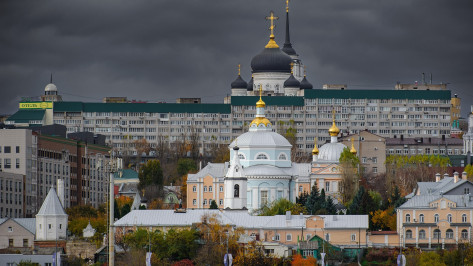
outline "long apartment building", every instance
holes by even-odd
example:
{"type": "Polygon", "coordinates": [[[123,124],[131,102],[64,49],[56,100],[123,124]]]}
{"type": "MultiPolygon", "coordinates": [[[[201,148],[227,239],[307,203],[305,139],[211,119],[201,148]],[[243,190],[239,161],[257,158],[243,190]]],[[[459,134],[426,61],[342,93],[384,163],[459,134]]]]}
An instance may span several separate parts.
{"type": "MultiPolygon", "coordinates": [[[[35,124],[58,124],[66,126],[68,133],[83,131],[106,135],[106,142],[119,150],[129,145],[132,141],[145,138],[154,148],[160,140],[168,143],[189,140],[192,135],[197,136],[201,153],[205,153],[214,143],[229,144],[231,140],[248,130],[248,126],[255,114],[254,104],[257,100],[257,96],[231,96],[231,104],[157,103],[99,103],[77,102],[55,102],[51,105],[38,102],[20,103],[20,110],[9,118],[5,123],[20,126],[35,124]]],[[[450,118],[450,90],[425,90],[421,91],[407,90],[305,90],[303,96],[262,96],[267,105],[267,118],[273,123],[275,130],[284,130],[290,127],[296,128],[296,144],[301,153],[309,153],[313,148],[315,136],[321,145],[331,138],[327,133],[332,121],[332,110],[335,109],[337,125],[344,134],[356,134],[364,129],[386,138],[403,135],[407,137],[427,137],[449,135],[451,127],[450,118]]]]}

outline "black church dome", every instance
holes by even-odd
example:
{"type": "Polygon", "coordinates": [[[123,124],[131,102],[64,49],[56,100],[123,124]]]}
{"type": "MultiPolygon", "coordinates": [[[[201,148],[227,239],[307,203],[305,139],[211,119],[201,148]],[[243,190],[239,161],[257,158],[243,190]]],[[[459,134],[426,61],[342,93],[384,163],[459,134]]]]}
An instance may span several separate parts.
{"type": "Polygon", "coordinates": [[[276,72],[289,73],[291,72],[291,68],[290,64],[292,60],[290,56],[282,51],[278,48],[265,48],[262,52],[254,57],[251,62],[251,66],[253,73],[270,72],[276,72]]]}
{"type": "Polygon", "coordinates": [[[306,89],[313,89],[313,85],[308,81],[306,77],[304,77],[302,81],[300,83],[300,88],[301,90],[306,89]]]}
{"type": "Polygon", "coordinates": [[[298,88],[302,85],[301,84],[293,75],[292,73],[289,78],[284,82],[284,85],[285,89],[287,87],[298,88]]]}
{"type": "Polygon", "coordinates": [[[248,85],[247,82],[242,79],[240,75],[238,75],[238,76],[231,84],[231,88],[234,89],[232,88],[239,89],[246,89],[248,85]]]}

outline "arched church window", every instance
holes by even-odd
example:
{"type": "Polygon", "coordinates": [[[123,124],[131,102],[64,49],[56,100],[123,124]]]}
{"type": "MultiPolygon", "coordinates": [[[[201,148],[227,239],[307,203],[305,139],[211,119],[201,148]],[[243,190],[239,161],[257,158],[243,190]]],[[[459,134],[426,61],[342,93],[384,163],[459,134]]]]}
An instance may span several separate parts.
{"type": "Polygon", "coordinates": [[[281,160],[287,160],[287,158],[285,154],[283,153],[280,154],[278,159],[281,160]]]}
{"type": "Polygon", "coordinates": [[[261,153],[256,156],[256,160],[268,160],[268,158],[266,154],[261,153]]]}
{"type": "Polygon", "coordinates": [[[246,159],[244,155],[242,154],[238,154],[239,159],[244,160],[246,159]]]}
{"type": "Polygon", "coordinates": [[[239,197],[239,185],[237,184],[235,185],[234,186],[234,197],[237,198],[239,197]]]}

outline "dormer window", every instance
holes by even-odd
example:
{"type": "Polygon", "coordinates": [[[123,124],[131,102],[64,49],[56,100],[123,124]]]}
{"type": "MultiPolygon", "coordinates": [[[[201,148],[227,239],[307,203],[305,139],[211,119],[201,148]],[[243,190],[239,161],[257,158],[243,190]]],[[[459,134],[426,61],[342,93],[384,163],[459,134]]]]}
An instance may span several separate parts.
{"type": "Polygon", "coordinates": [[[287,156],[283,153],[282,152],[279,156],[278,160],[287,160],[287,156]]]}
{"type": "Polygon", "coordinates": [[[261,153],[256,156],[256,160],[268,160],[268,158],[266,154],[261,153]]]}

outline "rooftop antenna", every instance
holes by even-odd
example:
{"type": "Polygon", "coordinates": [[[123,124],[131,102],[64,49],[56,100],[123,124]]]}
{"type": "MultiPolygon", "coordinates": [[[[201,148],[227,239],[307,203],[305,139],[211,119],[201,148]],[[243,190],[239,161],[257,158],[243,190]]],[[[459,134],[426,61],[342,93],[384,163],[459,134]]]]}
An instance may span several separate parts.
{"type": "Polygon", "coordinates": [[[434,84],[431,82],[433,82],[432,73],[430,73],[430,84],[434,84]]]}

